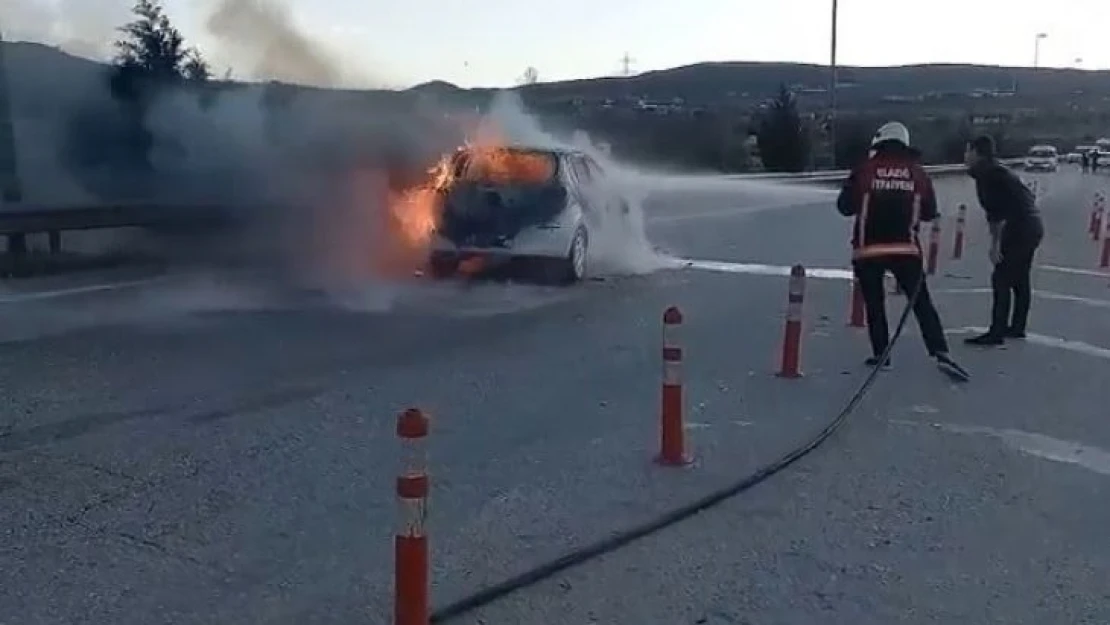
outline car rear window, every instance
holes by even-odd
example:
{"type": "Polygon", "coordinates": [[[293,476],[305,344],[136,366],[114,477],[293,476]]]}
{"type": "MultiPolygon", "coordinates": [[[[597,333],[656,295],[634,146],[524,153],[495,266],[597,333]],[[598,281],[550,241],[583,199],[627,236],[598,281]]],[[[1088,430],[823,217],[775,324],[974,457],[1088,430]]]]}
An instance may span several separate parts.
{"type": "Polygon", "coordinates": [[[502,148],[475,148],[467,151],[459,164],[458,178],[468,181],[507,185],[532,184],[546,184],[556,177],[558,169],[558,158],[549,152],[502,148]]]}

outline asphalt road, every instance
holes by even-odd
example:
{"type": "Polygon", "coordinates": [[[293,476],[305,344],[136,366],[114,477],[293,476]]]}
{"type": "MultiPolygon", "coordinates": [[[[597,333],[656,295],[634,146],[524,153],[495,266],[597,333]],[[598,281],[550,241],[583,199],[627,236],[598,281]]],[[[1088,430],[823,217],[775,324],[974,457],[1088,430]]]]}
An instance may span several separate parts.
{"type": "MultiPolygon", "coordinates": [[[[440,605],[710,491],[776,457],[821,428],[862,380],[867,349],[861,332],[845,327],[849,288],[836,270],[808,282],[803,380],[773,377],[786,297],[785,266],[843,269],[849,225],[831,209],[831,192],[730,184],[674,184],[647,202],[648,234],[658,247],[694,263],[689,267],[595,281],[570,290],[500,285],[416,284],[369,288],[329,304],[227,276],[112,274],[61,277],[0,288],[0,377],[7,401],[0,428],[0,623],[276,623],[384,623],[389,621],[398,444],[392,432],[398,411],[417,405],[432,413],[434,601],[440,605]],[[660,315],[669,304],[683,308],[691,468],[655,467],[660,315]]],[[[1036,278],[1039,292],[1028,342],[975,352],[957,343],[963,328],[984,325],[989,300],[983,226],[967,179],[946,179],[938,185],[948,217],[960,201],[971,204],[966,257],[952,262],[947,230],[940,272],[932,284],[957,355],[976,375],[970,386],[954,387],[928,363],[913,324],[895,353],[895,363],[847,426],[818,452],[737,500],[472,614],[459,623],[1103,623],[1110,620],[1109,506],[1102,501],[1110,466],[1107,386],[1110,277],[1097,269],[1098,247],[1084,234],[1092,195],[1107,180],[1070,173],[1038,176],[1049,231],[1036,278]]]]}

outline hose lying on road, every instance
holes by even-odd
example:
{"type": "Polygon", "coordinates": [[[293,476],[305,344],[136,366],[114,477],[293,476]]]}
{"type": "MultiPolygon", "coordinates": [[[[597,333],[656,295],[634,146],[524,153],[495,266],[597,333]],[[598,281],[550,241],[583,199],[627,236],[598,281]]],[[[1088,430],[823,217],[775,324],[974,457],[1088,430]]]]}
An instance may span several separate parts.
{"type": "Polygon", "coordinates": [[[653,534],[687,519],[746,491],[782,471],[820,446],[838,430],[857,407],[873,385],[882,367],[900,336],[926,280],[923,273],[914,292],[908,299],[888,346],[851,398],[833,419],[815,436],[774,461],[741,479],[688,504],[670,511],[658,517],[567,553],[558,558],[460,599],[434,612],[430,619],[430,623],[443,623],[489,604],[514,592],[536,584],[566,570],[619,549],[635,541],[653,534]]]}

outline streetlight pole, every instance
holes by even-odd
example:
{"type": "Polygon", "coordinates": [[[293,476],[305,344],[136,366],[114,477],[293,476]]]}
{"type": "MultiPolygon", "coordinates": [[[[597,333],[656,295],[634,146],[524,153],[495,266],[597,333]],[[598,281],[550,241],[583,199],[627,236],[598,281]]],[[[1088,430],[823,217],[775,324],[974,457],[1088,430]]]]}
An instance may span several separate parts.
{"type": "MultiPolygon", "coordinates": [[[[4,50],[6,45],[0,32],[0,204],[21,202],[23,193],[18,174],[18,167],[16,157],[15,139],[11,108],[10,87],[6,73],[4,50]]],[[[9,251],[13,244],[9,243],[9,251]]],[[[13,235],[14,238],[22,235],[13,235]]]]}
{"type": "Polygon", "coordinates": [[[1039,64],[1040,46],[1041,40],[1047,38],[1047,33],[1038,33],[1035,38],[1034,55],[1034,64],[1033,62],[1034,69],[1039,69],[1039,64]]]}
{"type": "Polygon", "coordinates": [[[830,63],[830,77],[829,92],[830,96],[829,133],[832,165],[835,169],[837,164],[836,159],[836,121],[838,102],[837,98],[838,76],[837,53],[838,18],[838,0],[832,0],[831,11],[830,63]]]}

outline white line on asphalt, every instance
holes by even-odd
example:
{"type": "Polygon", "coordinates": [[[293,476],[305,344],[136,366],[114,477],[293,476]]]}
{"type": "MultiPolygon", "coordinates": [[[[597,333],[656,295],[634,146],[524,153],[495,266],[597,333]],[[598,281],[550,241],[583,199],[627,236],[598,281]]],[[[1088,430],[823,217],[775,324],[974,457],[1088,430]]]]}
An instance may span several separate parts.
{"type": "Polygon", "coordinates": [[[165,280],[165,276],[131,281],[90,285],[79,287],[41,291],[31,291],[19,293],[11,293],[0,295],[0,305],[17,304],[43,300],[60,298],[84,294],[117,290],[137,287],[165,280]]]}
{"type": "Polygon", "coordinates": [[[892,424],[912,426],[921,426],[926,425],[952,433],[974,435],[985,435],[998,439],[1011,448],[1029,455],[1057,462],[1076,465],[1091,471],[1105,475],[1110,475],[1110,452],[1101,448],[1077,442],[1064,440],[1037,433],[1013,429],[1007,429],[940,423],[926,423],[904,420],[890,420],[892,424]]]}
{"type": "MultiPolygon", "coordinates": [[[[676,259],[675,267],[679,267],[716,272],[774,276],[789,276],[791,268],[787,266],[690,259],[676,259]]],[[[850,269],[825,268],[814,268],[806,267],[806,276],[823,279],[848,280],[854,279],[850,269]]],[[[1038,295],[1047,299],[1077,302],[1099,307],[1110,306],[1110,301],[1086,298],[1042,291],[1037,291],[1038,295]]],[[[1110,274],[1085,270],[1048,266],[1040,266],[1041,269],[1110,278],[1110,274]]],[[[971,293],[990,292],[989,288],[982,289],[954,289],[937,291],[945,293],[971,293]]]]}
{"type": "Polygon", "coordinates": [[[769,204],[726,208],[721,210],[684,213],[678,213],[663,215],[652,215],[647,218],[647,223],[670,223],[701,219],[707,219],[727,217],[750,214],[772,210],[806,207],[827,202],[792,202],[788,203],[769,204]]]}
{"type": "MultiPolygon", "coordinates": [[[[1037,345],[1070,351],[1086,355],[1110,360],[1110,349],[1083,342],[1036,334],[1027,334],[1025,341],[1037,345]]],[[[970,327],[956,328],[946,330],[946,334],[979,334],[987,332],[987,327],[970,327]]]]}
{"type": "MultiPolygon", "coordinates": [[[[1034,297],[1045,299],[1078,303],[1094,307],[1103,308],[1110,308],[1110,300],[1083,297],[1040,290],[1034,290],[1034,297]]],[[[966,288],[962,289],[946,289],[938,290],[937,293],[948,294],[990,294],[993,290],[989,288],[966,288]]]]}
{"type": "MultiPolygon", "coordinates": [[[[771,276],[789,276],[792,267],[761,264],[688,259],[676,259],[675,267],[718,272],[771,276]]],[[[806,276],[821,279],[850,280],[854,277],[851,270],[831,268],[806,268],[806,276]]]]}
{"type": "Polygon", "coordinates": [[[1059,266],[1051,265],[1038,265],[1037,268],[1043,270],[1069,274],[1105,278],[1110,278],[1110,271],[1104,270],[1101,271],[1097,270],[1083,269],[1059,266]]]}

